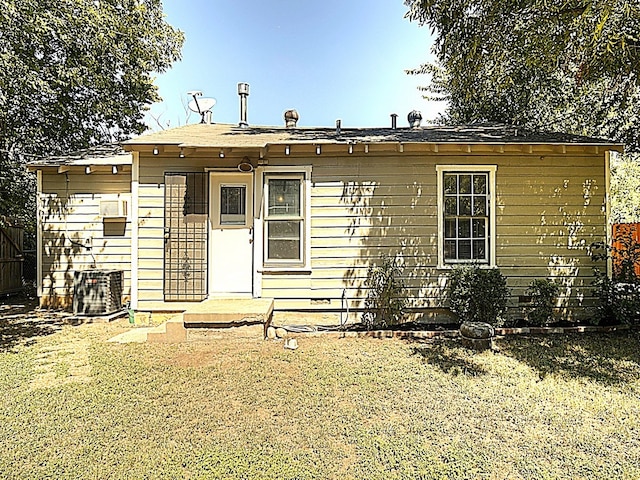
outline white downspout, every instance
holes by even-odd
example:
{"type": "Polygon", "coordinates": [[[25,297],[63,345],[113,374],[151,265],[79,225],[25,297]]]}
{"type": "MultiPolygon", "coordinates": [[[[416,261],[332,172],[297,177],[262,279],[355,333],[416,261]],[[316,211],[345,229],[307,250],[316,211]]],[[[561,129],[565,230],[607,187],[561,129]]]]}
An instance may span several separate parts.
{"type": "Polygon", "coordinates": [[[138,277],[139,279],[138,270],[139,226],[138,216],[139,200],[139,152],[132,152],[131,188],[131,250],[130,254],[131,262],[131,301],[130,308],[134,310],[138,309],[138,277]]]}
{"type": "MultiPolygon", "coordinates": [[[[611,179],[611,151],[605,151],[605,214],[606,236],[605,234],[607,248],[611,247],[612,243],[612,238],[611,209],[610,203],[611,199],[610,195],[611,179]]],[[[607,271],[607,275],[610,279],[611,277],[613,269],[611,255],[607,255],[607,263],[606,267],[607,271]]]]}
{"type": "Polygon", "coordinates": [[[43,186],[42,170],[38,169],[36,172],[37,188],[36,198],[37,204],[37,208],[36,212],[37,216],[37,225],[36,232],[37,252],[36,256],[37,260],[36,265],[36,274],[37,296],[40,303],[42,302],[43,286],[43,259],[44,255],[43,248],[43,227],[42,222],[43,214],[42,210],[43,206],[42,197],[41,199],[43,186]]]}

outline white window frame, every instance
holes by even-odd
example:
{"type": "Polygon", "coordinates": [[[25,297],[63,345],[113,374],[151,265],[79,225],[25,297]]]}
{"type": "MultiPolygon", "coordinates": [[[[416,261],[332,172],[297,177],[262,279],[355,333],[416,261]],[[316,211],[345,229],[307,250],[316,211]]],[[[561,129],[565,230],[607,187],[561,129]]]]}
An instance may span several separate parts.
{"type": "Polygon", "coordinates": [[[459,265],[474,264],[483,267],[496,267],[496,199],[495,195],[496,185],[495,181],[496,177],[497,165],[436,165],[437,179],[438,235],[438,268],[443,269],[449,269],[459,265]],[[444,254],[445,245],[444,232],[444,177],[445,173],[477,173],[488,174],[488,219],[489,223],[488,242],[488,260],[486,263],[475,260],[467,260],[445,261],[444,254]]]}
{"type": "Polygon", "coordinates": [[[309,272],[311,268],[311,183],[312,166],[265,166],[260,169],[261,179],[260,184],[262,201],[260,207],[263,228],[262,237],[262,273],[285,271],[292,271],[309,272]],[[284,179],[299,179],[301,183],[300,213],[301,227],[300,250],[300,259],[296,260],[287,259],[279,260],[269,260],[267,256],[268,240],[268,182],[269,178],[284,179]]]}

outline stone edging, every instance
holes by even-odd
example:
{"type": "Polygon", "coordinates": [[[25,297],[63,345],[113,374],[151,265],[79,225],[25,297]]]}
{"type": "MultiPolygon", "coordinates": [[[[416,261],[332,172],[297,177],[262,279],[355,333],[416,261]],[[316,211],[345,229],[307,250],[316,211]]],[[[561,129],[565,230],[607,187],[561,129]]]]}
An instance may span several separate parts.
{"type": "MultiPolygon", "coordinates": [[[[291,332],[290,335],[295,336],[299,335],[306,336],[318,336],[342,338],[373,338],[388,339],[392,338],[410,340],[445,338],[460,338],[460,330],[424,331],[373,330],[371,331],[327,331],[305,332],[291,332]]],[[[532,327],[510,328],[495,328],[495,336],[502,336],[528,334],[543,334],[590,333],[606,333],[618,331],[625,331],[631,328],[627,325],[618,325],[614,326],[587,326],[565,327],[532,327]]]]}
{"type": "Polygon", "coordinates": [[[564,327],[540,327],[502,328],[495,328],[495,335],[502,335],[533,334],[553,334],[576,333],[582,333],[593,332],[604,333],[629,330],[630,329],[629,325],[615,325],[613,326],[586,326],[564,327]]]}

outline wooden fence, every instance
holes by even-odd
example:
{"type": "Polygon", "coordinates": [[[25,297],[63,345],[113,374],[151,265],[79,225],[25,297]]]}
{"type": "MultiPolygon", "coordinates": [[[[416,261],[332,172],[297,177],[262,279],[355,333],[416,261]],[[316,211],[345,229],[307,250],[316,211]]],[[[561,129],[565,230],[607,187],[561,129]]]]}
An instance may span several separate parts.
{"type": "Polygon", "coordinates": [[[621,224],[614,224],[612,230],[612,253],[614,272],[614,276],[624,275],[624,265],[626,261],[629,265],[629,272],[631,271],[630,264],[633,262],[636,277],[640,279],[640,223],[623,223],[621,224]]]}
{"type": "Polygon", "coordinates": [[[24,230],[22,226],[12,224],[4,220],[0,225],[0,295],[18,292],[22,289],[22,271],[24,258],[23,255],[23,246],[24,230]]]}

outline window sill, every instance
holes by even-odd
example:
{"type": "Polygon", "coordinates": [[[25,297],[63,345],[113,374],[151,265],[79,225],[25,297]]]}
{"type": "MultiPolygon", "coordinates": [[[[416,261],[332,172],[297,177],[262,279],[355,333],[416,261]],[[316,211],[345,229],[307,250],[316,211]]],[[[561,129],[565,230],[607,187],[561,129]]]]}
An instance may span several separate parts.
{"type": "Polygon", "coordinates": [[[259,268],[258,273],[269,275],[270,274],[288,274],[309,275],[313,272],[310,267],[287,267],[283,266],[281,267],[265,267],[260,270],[259,268]]]}
{"type": "Polygon", "coordinates": [[[478,267],[482,269],[486,269],[497,268],[496,264],[481,263],[465,262],[457,262],[459,263],[439,264],[436,268],[439,270],[451,270],[457,267],[478,267]]]}

